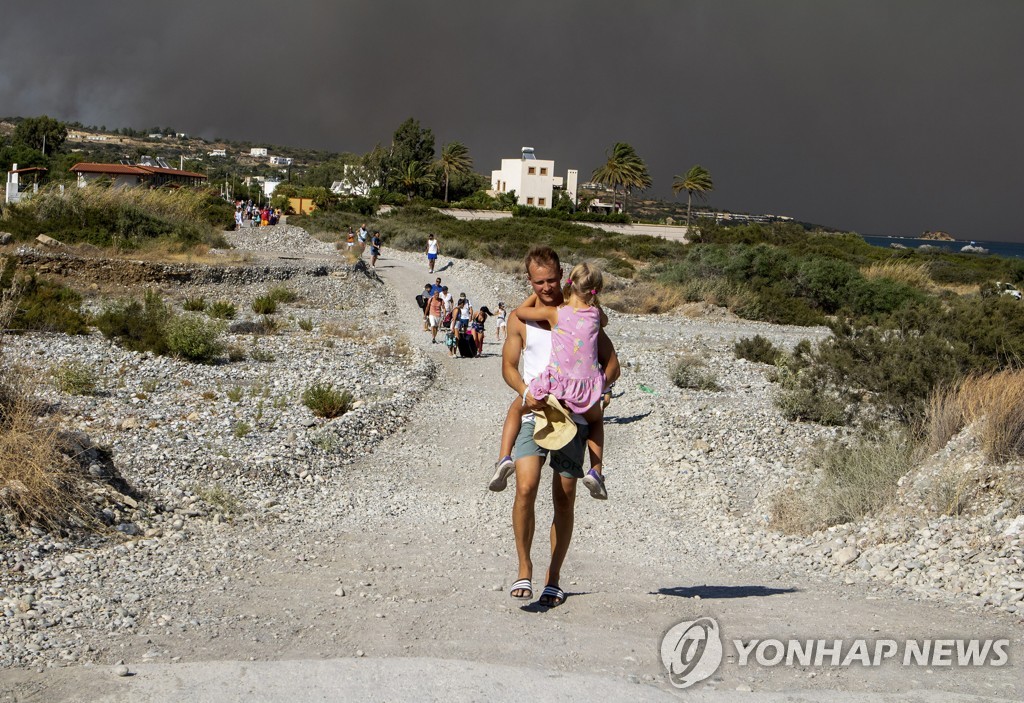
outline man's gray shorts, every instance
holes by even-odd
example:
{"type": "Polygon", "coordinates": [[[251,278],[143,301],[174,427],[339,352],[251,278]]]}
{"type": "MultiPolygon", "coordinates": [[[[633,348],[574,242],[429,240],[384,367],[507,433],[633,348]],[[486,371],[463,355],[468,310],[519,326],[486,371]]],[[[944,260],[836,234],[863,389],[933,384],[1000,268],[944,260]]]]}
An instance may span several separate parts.
{"type": "Polygon", "coordinates": [[[577,432],[574,438],[562,449],[552,451],[539,447],[534,440],[534,422],[523,422],[521,428],[514,445],[512,456],[514,460],[529,456],[547,457],[550,452],[550,466],[563,477],[580,479],[584,477],[583,465],[587,439],[589,432],[588,424],[576,424],[577,432]]]}

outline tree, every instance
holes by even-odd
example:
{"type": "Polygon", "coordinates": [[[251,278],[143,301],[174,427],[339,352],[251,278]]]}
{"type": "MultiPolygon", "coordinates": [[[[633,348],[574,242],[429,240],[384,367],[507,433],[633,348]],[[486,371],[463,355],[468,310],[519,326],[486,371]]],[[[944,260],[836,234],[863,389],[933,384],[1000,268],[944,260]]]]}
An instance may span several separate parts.
{"type": "Polygon", "coordinates": [[[436,181],[433,175],[425,167],[423,163],[417,160],[413,160],[407,164],[405,170],[398,176],[398,182],[410,201],[415,196],[417,191],[428,188],[432,188],[436,185],[436,181]]]}
{"type": "Polygon", "coordinates": [[[66,125],[53,118],[44,115],[39,117],[25,118],[17,124],[13,136],[13,143],[22,144],[43,154],[51,154],[59,150],[66,140],[68,133],[66,125]]]}
{"type": "Polygon", "coordinates": [[[414,161],[424,164],[432,164],[435,159],[435,146],[434,137],[430,129],[421,128],[419,122],[413,118],[409,118],[399,126],[394,135],[386,163],[384,184],[393,189],[397,186],[402,188],[402,180],[408,172],[410,164],[414,161]]]}
{"type": "Polygon", "coordinates": [[[595,182],[613,189],[613,202],[617,202],[617,190],[621,185],[627,193],[635,188],[641,190],[648,188],[651,184],[651,179],[646,165],[636,153],[635,149],[627,143],[617,142],[613,146],[610,152],[606,152],[607,159],[605,163],[593,171],[592,178],[595,182]]]}
{"type": "Polygon", "coordinates": [[[468,148],[459,142],[451,142],[443,146],[440,158],[436,165],[439,172],[444,176],[444,202],[448,203],[449,182],[452,175],[465,175],[472,171],[472,160],[468,152],[468,148]]]}
{"type": "Polygon", "coordinates": [[[679,191],[685,190],[688,194],[686,226],[690,228],[692,197],[695,193],[699,199],[706,202],[707,198],[706,193],[713,191],[714,187],[710,173],[697,163],[683,176],[675,175],[672,187],[674,195],[678,195],[679,191]]]}

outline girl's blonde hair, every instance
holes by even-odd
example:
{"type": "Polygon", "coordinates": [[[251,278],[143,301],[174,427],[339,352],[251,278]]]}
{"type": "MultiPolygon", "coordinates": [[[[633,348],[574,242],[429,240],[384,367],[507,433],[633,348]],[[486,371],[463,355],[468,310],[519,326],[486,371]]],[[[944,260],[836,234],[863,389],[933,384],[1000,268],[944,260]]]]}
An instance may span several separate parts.
{"type": "Polygon", "coordinates": [[[600,268],[593,264],[583,262],[573,267],[563,289],[563,295],[566,299],[573,293],[587,304],[591,305],[595,303],[597,296],[603,288],[603,277],[600,268]]]}

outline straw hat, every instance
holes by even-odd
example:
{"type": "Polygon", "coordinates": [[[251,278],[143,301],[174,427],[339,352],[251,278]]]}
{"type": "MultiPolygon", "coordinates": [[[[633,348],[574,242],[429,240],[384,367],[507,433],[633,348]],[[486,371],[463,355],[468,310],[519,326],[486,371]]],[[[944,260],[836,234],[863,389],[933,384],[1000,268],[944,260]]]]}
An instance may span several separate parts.
{"type": "Polygon", "coordinates": [[[566,445],[575,437],[577,430],[576,425],[569,413],[553,395],[548,394],[546,398],[546,405],[542,411],[535,411],[536,418],[534,432],[534,440],[539,447],[550,450],[557,450],[562,448],[566,445]]]}

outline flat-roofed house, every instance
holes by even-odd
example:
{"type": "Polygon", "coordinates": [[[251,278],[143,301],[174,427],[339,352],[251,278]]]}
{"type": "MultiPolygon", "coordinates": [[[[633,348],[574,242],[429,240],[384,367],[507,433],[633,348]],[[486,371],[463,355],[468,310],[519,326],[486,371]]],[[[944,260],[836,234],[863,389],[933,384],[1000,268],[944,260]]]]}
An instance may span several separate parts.
{"type": "MultiPolygon", "coordinates": [[[[536,158],[533,147],[522,147],[520,159],[502,159],[500,170],[492,171],[491,188],[491,196],[514,191],[518,197],[517,204],[547,209],[551,208],[554,188],[563,188],[563,178],[554,176],[555,161],[551,160],[541,160],[536,158]]],[[[575,178],[572,178],[570,198],[575,198],[575,178]]],[[[570,176],[574,175],[576,171],[570,171],[570,176]]]]}

